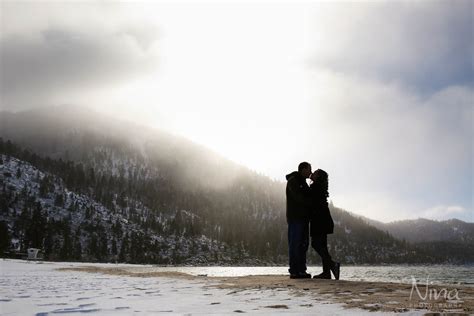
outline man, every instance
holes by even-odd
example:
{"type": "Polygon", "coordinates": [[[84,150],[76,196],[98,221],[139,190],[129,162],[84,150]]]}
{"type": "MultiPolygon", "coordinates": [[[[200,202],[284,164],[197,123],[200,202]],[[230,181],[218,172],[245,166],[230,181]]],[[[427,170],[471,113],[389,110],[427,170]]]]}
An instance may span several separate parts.
{"type": "Polygon", "coordinates": [[[289,267],[290,278],[311,278],[310,274],[306,273],[306,254],[309,244],[309,223],[312,204],[312,199],[310,189],[306,181],[311,175],[311,165],[307,162],[303,162],[298,165],[298,170],[286,175],[287,183],[286,191],[287,203],[287,207],[286,214],[288,226],[289,267]]]}

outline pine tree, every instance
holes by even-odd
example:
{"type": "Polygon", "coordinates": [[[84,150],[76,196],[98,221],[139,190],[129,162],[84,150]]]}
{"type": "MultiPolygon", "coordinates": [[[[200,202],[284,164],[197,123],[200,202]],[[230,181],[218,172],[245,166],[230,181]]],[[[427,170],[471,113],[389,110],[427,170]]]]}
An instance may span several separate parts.
{"type": "Polygon", "coordinates": [[[92,212],[90,207],[88,205],[85,210],[85,218],[86,220],[90,220],[92,215],[92,212]]]}
{"type": "Polygon", "coordinates": [[[40,184],[39,193],[40,197],[46,197],[49,192],[50,192],[50,187],[49,178],[47,175],[43,175],[45,176],[41,179],[40,184]]]}
{"type": "Polygon", "coordinates": [[[119,262],[128,262],[129,243],[129,239],[128,234],[125,234],[121,244],[120,252],[119,257],[119,262]]]}
{"type": "Polygon", "coordinates": [[[56,205],[54,206],[63,207],[64,205],[64,197],[62,193],[60,193],[56,195],[54,204],[56,205]]]}
{"type": "Polygon", "coordinates": [[[25,238],[28,242],[27,247],[42,248],[46,230],[46,220],[45,216],[42,211],[42,206],[38,201],[35,207],[30,221],[25,234],[25,238]]]}
{"type": "Polygon", "coordinates": [[[82,254],[81,235],[80,231],[81,232],[80,228],[78,228],[74,236],[73,247],[73,256],[72,254],[73,259],[78,261],[82,259],[82,254]]]}
{"type": "Polygon", "coordinates": [[[96,234],[93,232],[90,233],[90,234],[88,246],[88,253],[91,259],[96,260],[101,256],[98,253],[99,248],[98,245],[98,240],[96,234]]]}
{"type": "Polygon", "coordinates": [[[47,224],[45,233],[44,246],[44,250],[45,258],[47,259],[51,259],[50,257],[53,251],[53,236],[55,231],[55,224],[54,219],[47,224]]]}
{"type": "Polygon", "coordinates": [[[102,227],[99,226],[99,240],[98,259],[101,260],[108,260],[109,255],[108,248],[108,240],[106,230],[102,227]]]}
{"type": "Polygon", "coordinates": [[[117,245],[116,240],[114,237],[112,240],[111,250],[111,254],[114,256],[118,255],[117,254],[117,245]]]}
{"type": "Polygon", "coordinates": [[[73,245],[70,226],[67,220],[62,223],[63,227],[62,232],[63,242],[60,253],[60,256],[61,260],[67,260],[71,258],[73,253],[73,245]]]}
{"type": "Polygon", "coordinates": [[[0,221],[0,255],[3,255],[4,252],[8,250],[10,246],[11,238],[7,223],[3,221],[0,221]]]}

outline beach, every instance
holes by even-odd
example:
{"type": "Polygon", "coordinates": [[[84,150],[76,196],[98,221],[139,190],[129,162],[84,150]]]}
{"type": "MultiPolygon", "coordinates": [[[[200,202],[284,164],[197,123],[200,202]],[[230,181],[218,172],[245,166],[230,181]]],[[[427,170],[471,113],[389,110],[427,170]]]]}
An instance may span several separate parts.
{"type": "Polygon", "coordinates": [[[76,313],[89,313],[101,315],[116,314],[132,314],[217,315],[243,313],[263,315],[283,314],[294,315],[312,315],[316,314],[333,315],[383,315],[395,313],[406,315],[428,315],[438,312],[464,314],[472,314],[474,305],[474,288],[460,285],[429,285],[428,290],[432,295],[422,299],[427,289],[425,284],[417,284],[418,293],[412,284],[335,280],[293,280],[284,275],[257,275],[234,277],[216,277],[204,275],[192,275],[173,271],[161,272],[153,271],[154,266],[136,265],[45,262],[30,262],[19,260],[1,260],[0,265],[1,270],[0,309],[2,315],[46,315],[76,313]],[[443,289],[452,296],[445,299],[443,289]],[[434,298],[434,289],[440,297],[434,298]]]}

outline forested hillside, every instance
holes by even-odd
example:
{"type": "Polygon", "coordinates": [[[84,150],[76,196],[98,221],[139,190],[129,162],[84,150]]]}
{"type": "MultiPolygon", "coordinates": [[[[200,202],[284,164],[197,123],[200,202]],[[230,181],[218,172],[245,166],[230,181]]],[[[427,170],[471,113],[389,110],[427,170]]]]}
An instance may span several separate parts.
{"type": "MultiPolygon", "coordinates": [[[[54,106],[49,113],[32,111],[17,113],[2,112],[0,125],[1,181],[0,199],[2,240],[17,240],[23,249],[31,246],[44,248],[47,259],[125,262],[213,264],[285,264],[287,260],[284,184],[253,172],[187,140],[155,130],[108,118],[84,108],[61,112],[54,106]]],[[[349,263],[454,262],[474,262],[473,258],[465,250],[446,253],[440,252],[437,244],[422,247],[397,239],[343,210],[331,205],[332,214],[336,224],[335,233],[329,240],[331,251],[338,260],[349,263]]],[[[318,261],[313,250],[309,260],[318,261]]],[[[2,251],[9,247],[8,243],[2,242],[2,251]]]]}

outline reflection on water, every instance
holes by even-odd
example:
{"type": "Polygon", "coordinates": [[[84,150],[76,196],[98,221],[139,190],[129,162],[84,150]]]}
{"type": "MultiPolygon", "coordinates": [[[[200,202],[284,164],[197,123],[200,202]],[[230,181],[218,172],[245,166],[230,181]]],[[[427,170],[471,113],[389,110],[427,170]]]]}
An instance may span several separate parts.
{"type": "MultiPolygon", "coordinates": [[[[396,265],[384,266],[343,266],[341,268],[341,279],[357,281],[374,281],[404,283],[412,284],[412,275],[418,282],[425,285],[428,277],[428,282],[435,284],[461,284],[474,286],[474,266],[433,265],[429,266],[396,265]]],[[[267,275],[277,275],[288,274],[288,267],[221,267],[217,266],[211,267],[164,267],[154,266],[143,268],[137,267],[133,269],[135,272],[142,269],[147,272],[154,271],[172,271],[181,272],[194,275],[225,276],[267,275]]],[[[314,274],[319,274],[322,270],[320,266],[309,266],[308,272],[314,274]]]]}

